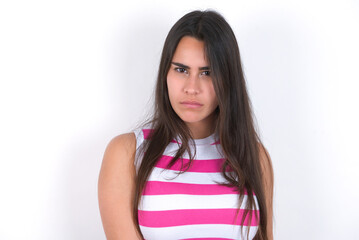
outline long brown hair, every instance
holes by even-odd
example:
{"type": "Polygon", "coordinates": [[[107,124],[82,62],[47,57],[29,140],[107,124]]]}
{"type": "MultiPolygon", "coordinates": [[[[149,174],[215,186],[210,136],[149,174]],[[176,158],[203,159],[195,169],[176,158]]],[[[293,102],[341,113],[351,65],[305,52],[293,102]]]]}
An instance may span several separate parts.
{"type": "Polygon", "coordinates": [[[192,141],[189,129],[172,108],[169,99],[166,79],[175,50],[182,37],[187,36],[193,37],[204,42],[206,56],[209,62],[214,87],[218,102],[218,106],[214,112],[216,120],[215,131],[218,137],[226,159],[221,170],[224,177],[228,182],[219,184],[229,186],[236,186],[239,192],[239,209],[246,191],[248,196],[245,212],[241,222],[242,227],[247,214],[250,220],[253,217],[260,218],[259,227],[255,239],[267,240],[267,212],[261,168],[259,157],[259,146],[261,142],[254,125],[251,103],[248,95],[237,41],[231,28],[224,18],[216,11],[194,11],[187,14],[177,21],[171,29],[165,41],[160,62],[155,92],[155,98],[153,115],[144,125],[150,124],[152,130],[148,139],[144,142],[139,150],[144,154],[137,173],[133,214],[139,233],[138,210],[138,205],[146,182],[157,161],[161,156],[167,146],[174,137],[179,136],[181,142],[178,151],[170,163],[169,168],[186,152],[190,154],[190,164],[195,157],[191,152],[189,141],[192,141]],[[257,209],[253,193],[257,197],[260,216],[253,216],[251,209],[257,209]],[[234,174],[226,174],[226,167],[232,168],[234,174]]]}

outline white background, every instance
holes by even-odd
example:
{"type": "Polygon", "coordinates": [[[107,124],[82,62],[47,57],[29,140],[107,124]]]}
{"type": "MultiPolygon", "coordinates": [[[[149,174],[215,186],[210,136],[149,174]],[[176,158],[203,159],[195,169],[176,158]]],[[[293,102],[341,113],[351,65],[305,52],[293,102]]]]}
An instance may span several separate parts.
{"type": "Polygon", "coordinates": [[[286,0],[240,1],[134,1],[69,1],[1,1],[0,7],[0,239],[60,240],[65,239],[105,239],[98,208],[97,191],[98,174],[106,144],[116,135],[127,132],[139,122],[149,107],[164,39],[173,24],[186,13],[193,10],[211,8],[219,11],[233,28],[238,40],[249,91],[263,141],[272,158],[275,175],[275,239],[357,239],[359,163],[358,151],[359,120],[358,107],[359,1],[290,1],[286,0]]]}

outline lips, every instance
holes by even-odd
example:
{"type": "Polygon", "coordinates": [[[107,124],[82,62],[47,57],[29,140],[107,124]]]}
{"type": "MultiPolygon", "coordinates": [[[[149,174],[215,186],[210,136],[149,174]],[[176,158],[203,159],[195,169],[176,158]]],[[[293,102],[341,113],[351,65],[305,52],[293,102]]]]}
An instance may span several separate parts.
{"type": "Polygon", "coordinates": [[[195,101],[184,101],[179,103],[182,103],[180,104],[189,105],[197,106],[201,106],[204,105],[200,103],[195,101]]]}
{"type": "Polygon", "coordinates": [[[180,102],[182,106],[188,109],[198,109],[202,107],[204,105],[200,103],[195,101],[182,101],[184,102],[180,102]]]}

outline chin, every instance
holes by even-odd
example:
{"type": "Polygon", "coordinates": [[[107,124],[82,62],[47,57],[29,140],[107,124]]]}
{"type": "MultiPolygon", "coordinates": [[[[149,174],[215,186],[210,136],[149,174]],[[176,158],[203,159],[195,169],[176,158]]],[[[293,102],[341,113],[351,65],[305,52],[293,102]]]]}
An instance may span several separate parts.
{"type": "Polygon", "coordinates": [[[189,123],[194,123],[203,121],[205,118],[206,117],[198,116],[199,115],[193,116],[196,114],[189,114],[187,115],[179,115],[179,116],[184,122],[189,123]]]}

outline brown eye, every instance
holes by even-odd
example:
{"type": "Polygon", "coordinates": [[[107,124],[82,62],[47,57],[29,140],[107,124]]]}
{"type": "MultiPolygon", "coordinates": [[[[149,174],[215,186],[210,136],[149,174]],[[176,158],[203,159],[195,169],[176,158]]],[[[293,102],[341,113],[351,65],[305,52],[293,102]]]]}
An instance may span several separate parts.
{"type": "Polygon", "coordinates": [[[175,68],[174,70],[178,72],[183,73],[187,72],[187,70],[183,68],[175,68]]]}
{"type": "Polygon", "coordinates": [[[204,75],[209,76],[210,75],[210,71],[205,71],[201,73],[204,75]]]}

